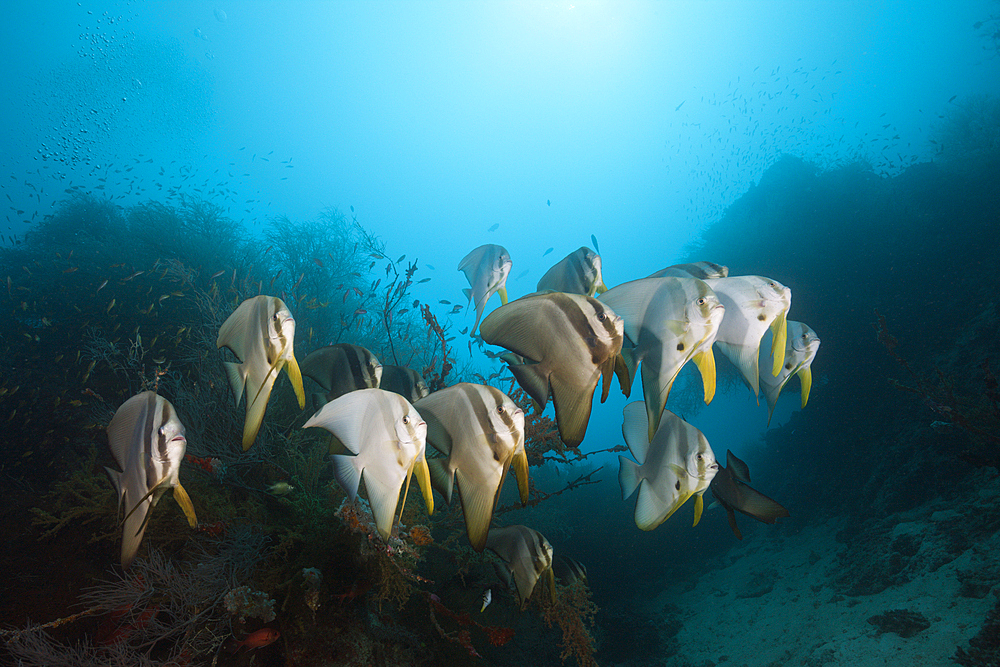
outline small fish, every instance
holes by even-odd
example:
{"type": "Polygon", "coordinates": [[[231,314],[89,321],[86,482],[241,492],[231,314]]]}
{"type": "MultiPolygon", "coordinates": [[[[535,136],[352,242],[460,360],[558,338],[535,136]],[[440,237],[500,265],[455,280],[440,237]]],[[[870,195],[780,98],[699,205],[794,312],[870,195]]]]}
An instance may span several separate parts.
{"type": "Polygon", "coordinates": [[[404,489],[403,502],[404,506],[411,476],[415,473],[429,514],[433,513],[434,503],[425,453],[427,425],[410,403],[402,396],[379,389],[363,389],[345,394],[326,404],[304,424],[303,428],[321,427],[327,430],[354,455],[331,455],[335,476],[352,501],[356,498],[362,475],[378,531],[383,540],[388,540],[395,523],[400,491],[404,489]]]}
{"type": "Polygon", "coordinates": [[[260,295],[246,300],[230,315],[220,328],[216,347],[227,347],[240,359],[240,363],[224,362],[237,405],[245,392],[247,411],[242,444],[245,452],[253,443],[260,428],[273,385],[283,367],[288,373],[300,407],[304,408],[305,398],[301,374],[294,355],[295,322],[285,304],[279,298],[260,295]]]}
{"type": "Polygon", "coordinates": [[[106,309],[106,313],[110,313],[116,302],[116,298],[113,298],[109,303],[106,309]]]}
{"type": "Polygon", "coordinates": [[[121,557],[122,567],[128,568],[138,550],[150,513],[167,489],[172,488],[174,498],[182,508],[192,529],[198,525],[193,506],[178,477],[186,446],[185,430],[170,402],[150,390],[132,397],[118,408],[107,429],[110,449],[122,472],[105,468],[119,499],[119,511],[125,511],[121,557]]]}
{"type": "Polygon", "coordinates": [[[487,231],[490,232],[496,231],[499,227],[501,225],[498,223],[494,223],[493,225],[489,227],[487,231]]]}
{"type": "Polygon", "coordinates": [[[268,490],[272,494],[278,496],[284,496],[294,491],[295,487],[282,480],[271,485],[268,490]]]}
{"type": "Polygon", "coordinates": [[[322,261],[318,258],[314,257],[312,259],[317,266],[321,268],[325,267],[324,266],[322,261]]]}
{"type": "Polygon", "coordinates": [[[501,245],[487,244],[472,250],[459,264],[458,270],[463,271],[471,286],[463,291],[469,300],[475,303],[477,316],[472,330],[473,334],[478,327],[487,301],[493,293],[499,293],[502,305],[506,305],[508,300],[505,284],[512,265],[509,253],[501,245]]]}
{"type": "Polygon", "coordinates": [[[490,604],[492,600],[491,589],[487,588],[483,594],[482,599],[482,604],[481,608],[480,613],[484,612],[485,610],[490,604]]]}
{"type": "Polygon", "coordinates": [[[544,251],[542,257],[544,257],[553,252],[554,251],[554,247],[549,247],[548,249],[544,251]]]}
{"type": "Polygon", "coordinates": [[[211,276],[209,280],[214,280],[219,277],[223,275],[225,273],[225,269],[218,271],[211,276]]]}
{"type": "Polygon", "coordinates": [[[551,206],[551,201],[549,200],[547,200],[547,206],[551,206]]]}
{"type": "Polygon", "coordinates": [[[71,267],[64,270],[63,271],[64,274],[72,273],[77,271],[79,267],[71,267]]]}
{"type": "Polygon", "coordinates": [[[250,650],[261,648],[269,645],[275,642],[280,636],[280,632],[272,628],[262,628],[247,636],[242,642],[237,645],[236,651],[242,650],[242,648],[246,648],[250,650]]]}
{"type": "Polygon", "coordinates": [[[625,406],[622,432],[635,462],[619,454],[620,465],[619,478],[623,500],[639,490],[634,516],[637,527],[645,531],[654,529],[666,520],[691,497],[695,495],[694,525],[698,525],[703,509],[703,496],[719,469],[713,452],[705,436],[696,428],[669,411],[664,411],[653,437],[649,439],[647,419],[642,403],[634,402],[625,406]]]}

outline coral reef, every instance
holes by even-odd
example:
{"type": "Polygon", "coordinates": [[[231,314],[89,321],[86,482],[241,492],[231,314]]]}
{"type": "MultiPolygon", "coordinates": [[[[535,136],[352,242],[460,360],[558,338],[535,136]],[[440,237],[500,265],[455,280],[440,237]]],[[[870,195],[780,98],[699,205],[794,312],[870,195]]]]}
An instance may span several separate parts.
{"type": "Polygon", "coordinates": [[[596,667],[594,656],[596,648],[595,641],[588,628],[593,626],[598,608],[591,600],[591,593],[585,582],[580,578],[568,585],[557,587],[555,599],[543,599],[543,596],[534,596],[532,600],[538,599],[542,617],[548,627],[556,625],[562,630],[561,650],[560,657],[564,662],[572,656],[580,667],[596,667]]]}

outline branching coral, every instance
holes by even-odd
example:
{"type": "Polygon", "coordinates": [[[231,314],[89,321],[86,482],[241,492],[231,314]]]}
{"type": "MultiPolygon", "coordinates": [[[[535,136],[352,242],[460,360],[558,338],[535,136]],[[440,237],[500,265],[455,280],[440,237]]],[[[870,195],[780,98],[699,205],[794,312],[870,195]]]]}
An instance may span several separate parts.
{"type": "Polygon", "coordinates": [[[587,626],[593,626],[598,607],[591,601],[591,593],[582,579],[578,579],[567,586],[558,586],[555,600],[536,595],[543,619],[548,626],[558,625],[563,632],[561,659],[565,661],[572,656],[580,667],[597,667],[594,657],[595,641],[587,626]]]}

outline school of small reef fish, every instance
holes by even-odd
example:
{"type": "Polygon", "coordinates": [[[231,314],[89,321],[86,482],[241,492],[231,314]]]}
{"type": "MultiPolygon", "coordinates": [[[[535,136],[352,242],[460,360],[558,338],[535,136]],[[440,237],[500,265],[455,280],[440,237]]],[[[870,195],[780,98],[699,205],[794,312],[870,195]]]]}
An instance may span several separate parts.
{"type": "MultiPolygon", "coordinates": [[[[539,413],[552,398],[560,438],[572,448],[584,439],[598,382],[602,381],[601,403],[607,399],[614,377],[627,398],[638,370],[644,398],[624,408],[622,432],[632,458],[620,456],[619,482],[624,500],[637,493],[634,517],[638,529],[653,530],[693,497],[695,526],[703,513],[703,495],[710,488],[737,536],[736,511],[770,524],[789,513],[781,505],[750,487],[747,465],[730,452],[723,468],[702,432],[664,407],[681,367],[692,361],[702,376],[705,404],[714,398],[716,382],[715,347],[732,362],[756,397],[763,390],[771,418],[779,395],[792,376],[800,377],[802,408],[807,404],[811,386],[811,365],[821,341],[807,325],[786,319],[792,299],[788,287],[762,276],[729,276],[727,267],[706,262],[676,265],[609,289],[603,282],[599,252],[583,246],[551,267],[538,282],[537,291],[509,302],[505,285],[513,262],[503,246],[488,244],[472,250],[458,265],[471,286],[465,292],[477,315],[471,334],[505,351],[488,355],[501,358],[539,413]],[[484,318],[486,303],[497,293],[502,304],[484,318]]],[[[555,569],[571,577],[586,577],[586,568],[569,558],[555,558],[547,538],[527,526],[490,527],[507,471],[512,467],[522,503],[527,503],[529,487],[524,411],[499,388],[463,382],[431,393],[416,370],[382,364],[367,348],[344,343],[314,349],[299,365],[294,355],[295,318],[280,298],[260,294],[241,303],[218,330],[217,348],[227,347],[239,361],[224,363],[237,406],[245,395],[244,452],[255,443],[276,378],[285,369],[301,409],[307,406],[303,375],[323,389],[311,396],[315,412],[302,427],[328,430],[334,476],[353,502],[363,481],[378,533],[387,540],[405,504],[411,478],[415,475],[429,513],[434,511],[434,489],[449,503],[457,486],[469,541],[476,551],[493,550],[506,565],[505,574],[523,605],[542,576],[553,586],[555,569]],[[428,443],[440,454],[427,457],[428,443]]],[[[108,469],[124,514],[121,562],[127,568],[137,553],[150,511],[169,488],[193,527],[198,525],[194,508],[178,477],[186,446],[185,430],[170,402],[148,390],[125,401],[107,428],[110,448],[122,472],[108,469]]],[[[492,598],[488,589],[483,600],[484,610],[492,598]]]]}

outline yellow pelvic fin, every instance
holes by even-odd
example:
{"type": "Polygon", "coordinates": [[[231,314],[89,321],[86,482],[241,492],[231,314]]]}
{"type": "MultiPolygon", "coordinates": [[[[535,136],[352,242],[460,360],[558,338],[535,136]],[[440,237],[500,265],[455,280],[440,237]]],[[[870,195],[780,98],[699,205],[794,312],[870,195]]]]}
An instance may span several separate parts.
{"type": "Polygon", "coordinates": [[[434,507],[433,490],[431,484],[429,467],[425,457],[421,455],[414,463],[413,470],[415,474],[423,496],[429,516],[434,513],[434,507]]]}
{"type": "MultiPolygon", "coordinates": [[[[133,505],[132,509],[128,512],[122,520],[120,524],[124,524],[127,519],[139,508],[142,503],[157,491],[164,480],[162,480],[155,485],[133,505]]],[[[139,530],[142,530],[145,525],[145,521],[148,521],[148,513],[147,516],[139,530]]]]}
{"type": "Polygon", "coordinates": [[[196,528],[198,523],[193,505],[188,494],[179,482],[173,486],[173,496],[175,500],[182,509],[186,517],[191,528],[196,528]]]}
{"type": "Polygon", "coordinates": [[[699,370],[703,380],[704,390],[704,400],[707,405],[713,400],[716,389],[716,369],[713,348],[710,346],[693,356],[692,359],[699,370]]]}
{"type": "Polygon", "coordinates": [[[522,451],[514,456],[512,461],[516,479],[519,490],[521,503],[524,505],[528,502],[529,488],[529,466],[526,452],[522,451]]]}
{"type": "Polygon", "coordinates": [[[694,513],[694,517],[693,526],[697,526],[699,522],[703,512],[704,507],[704,503],[703,498],[701,494],[697,494],[695,500],[694,513]]]}
{"type": "Polygon", "coordinates": [[[291,382],[301,410],[305,408],[305,398],[302,375],[294,355],[287,359],[285,367],[291,382]]]}
{"type": "Polygon", "coordinates": [[[784,363],[785,351],[787,339],[787,333],[786,312],[782,311],[771,324],[772,338],[772,347],[771,352],[773,361],[772,370],[772,375],[776,377],[780,372],[784,363]]]}
{"type": "Polygon", "coordinates": [[[506,305],[508,302],[508,297],[507,292],[505,287],[500,287],[497,291],[500,297],[502,305],[506,305]]]}
{"type": "Polygon", "coordinates": [[[798,372],[801,384],[801,407],[805,408],[808,401],[812,382],[811,368],[807,366],[801,368],[798,372]]]}

